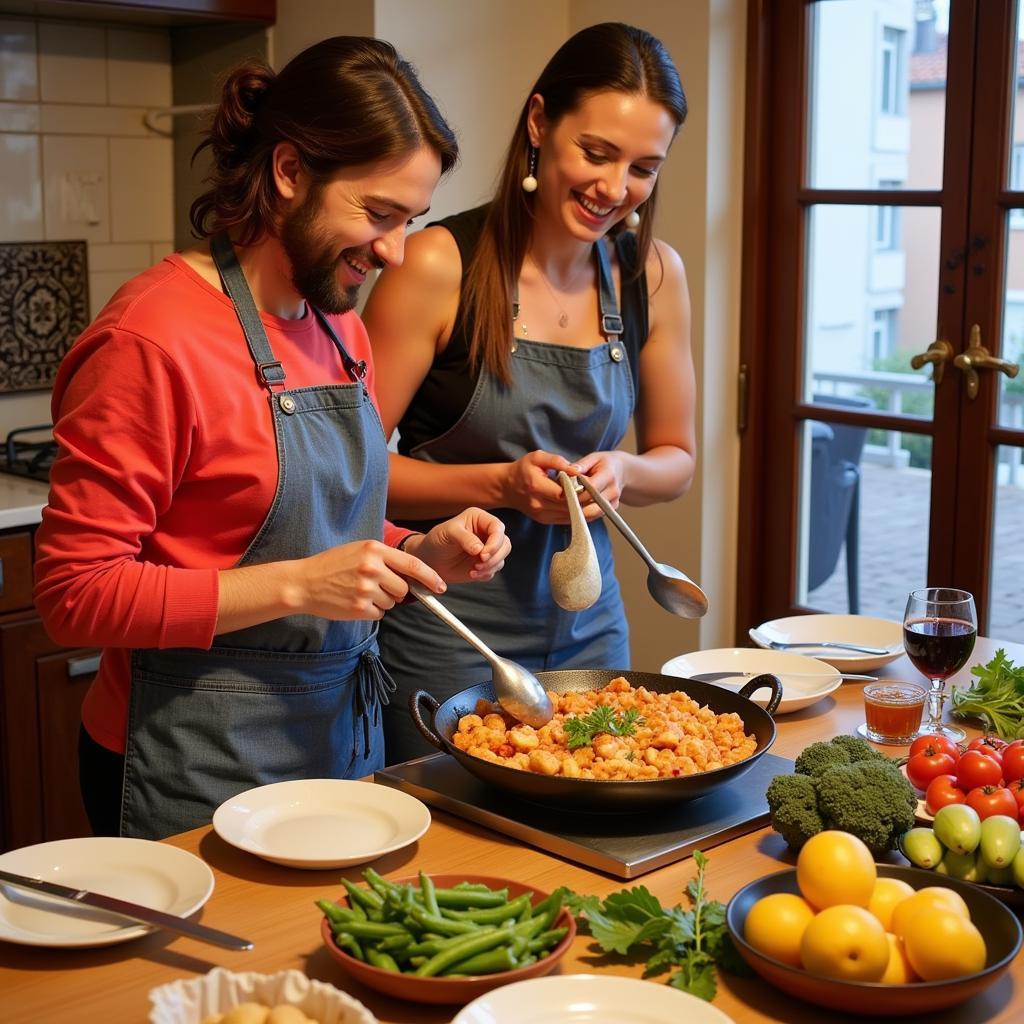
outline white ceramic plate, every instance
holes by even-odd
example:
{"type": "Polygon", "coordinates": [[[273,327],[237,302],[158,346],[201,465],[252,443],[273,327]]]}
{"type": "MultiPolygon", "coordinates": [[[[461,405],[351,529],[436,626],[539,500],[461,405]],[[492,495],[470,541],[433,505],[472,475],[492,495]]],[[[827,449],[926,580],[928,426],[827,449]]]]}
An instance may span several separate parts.
{"type": "MultiPolygon", "coordinates": [[[[730,648],[694,652],[671,659],[662,666],[662,674],[689,678],[707,672],[727,671],[737,673],[734,677],[718,680],[708,680],[714,685],[737,691],[751,680],[744,673],[772,673],[779,678],[783,686],[783,697],[775,715],[787,714],[812,705],[838,688],[842,682],[839,672],[832,666],[822,661],[800,655],[753,648],[730,648]]],[[[768,703],[769,691],[760,689],[751,697],[753,701],[763,707],[768,703]]]]}
{"type": "Polygon", "coordinates": [[[855,615],[810,614],[776,619],[749,630],[749,636],[760,648],[770,648],[768,641],[795,642],[810,642],[827,641],[851,643],[886,649],[886,653],[881,655],[864,654],[852,651],[848,652],[832,648],[808,647],[785,653],[797,653],[827,662],[843,671],[861,672],[879,668],[904,654],[902,623],[894,621],[855,615]]]}
{"type": "Polygon", "coordinates": [[[319,779],[288,781],[255,788],[229,799],[217,808],[212,820],[213,828],[225,842],[275,863],[309,869],[341,867],[366,862],[414,842],[428,829],[431,819],[426,804],[405,793],[382,785],[352,780],[319,779]]]}
{"type": "Polygon", "coordinates": [[[514,983],[492,990],[465,1006],[451,1024],[624,1024],[734,1024],[731,1018],[704,1000],[669,986],[662,979],[651,981],[608,975],[569,975],[543,977],[514,983]]]}
{"type": "MultiPolygon", "coordinates": [[[[176,847],[141,839],[106,837],[89,837],[54,841],[18,849],[0,855],[0,869],[105,894],[185,918],[204,905],[215,888],[211,870],[202,860],[176,847]]],[[[0,940],[35,946],[80,947],[110,945],[148,934],[153,929],[113,914],[9,886],[0,885],[0,940]]]]}

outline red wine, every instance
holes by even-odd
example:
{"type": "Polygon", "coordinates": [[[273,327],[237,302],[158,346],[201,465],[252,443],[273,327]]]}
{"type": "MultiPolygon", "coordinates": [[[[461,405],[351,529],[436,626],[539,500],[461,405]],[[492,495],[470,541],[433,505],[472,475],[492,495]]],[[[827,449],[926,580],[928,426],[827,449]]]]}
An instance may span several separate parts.
{"type": "Polygon", "coordinates": [[[950,618],[922,618],[905,621],[904,626],[904,643],[907,655],[918,670],[931,679],[945,679],[959,671],[970,657],[976,641],[976,627],[966,620],[950,618]]]}

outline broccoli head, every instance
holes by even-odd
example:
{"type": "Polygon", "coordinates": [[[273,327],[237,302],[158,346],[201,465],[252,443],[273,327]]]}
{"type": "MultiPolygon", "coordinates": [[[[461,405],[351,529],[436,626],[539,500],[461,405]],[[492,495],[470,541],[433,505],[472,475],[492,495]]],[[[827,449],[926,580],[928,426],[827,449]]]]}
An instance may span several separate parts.
{"type": "Polygon", "coordinates": [[[889,762],[890,759],[879,753],[866,742],[858,737],[847,735],[839,735],[829,740],[815,742],[805,748],[795,761],[795,769],[798,774],[817,777],[827,770],[837,766],[867,761],[889,762]]]}
{"type": "Polygon", "coordinates": [[[805,775],[786,775],[775,777],[769,785],[766,796],[770,811],[772,828],[781,835],[792,849],[799,850],[810,837],[827,828],[819,812],[816,786],[813,780],[805,775]]]}
{"type": "Polygon", "coordinates": [[[826,828],[849,832],[863,840],[873,854],[879,855],[895,847],[899,836],[914,827],[917,798],[909,782],[892,763],[871,760],[835,767],[826,771],[814,781],[817,793],[817,806],[826,828]]]}

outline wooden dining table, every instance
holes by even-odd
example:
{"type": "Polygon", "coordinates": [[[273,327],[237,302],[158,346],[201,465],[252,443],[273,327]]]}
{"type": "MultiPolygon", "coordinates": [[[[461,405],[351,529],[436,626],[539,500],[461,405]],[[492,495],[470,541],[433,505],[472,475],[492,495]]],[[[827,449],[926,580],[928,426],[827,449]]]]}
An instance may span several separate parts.
{"type": "MultiPolygon", "coordinates": [[[[345,991],[368,1006],[383,1024],[438,1024],[451,1021],[459,1007],[415,1004],[384,997],[352,980],[322,945],[316,898],[340,896],[339,869],[308,871],[275,865],[230,846],[206,826],[164,841],[201,857],[214,872],[215,890],[197,918],[204,924],[252,939],[253,951],[230,952],[183,937],[157,932],[121,945],[86,949],[36,948],[0,942],[0,1019],[5,1024],[54,1024],[71,1021],[92,1024],[141,1024],[147,1020],[150,990],[166,982],[201,975],[215,967],[269,973],[292,967],[345,991]]],[[[604,895],[625,887],[644,885],[665,905],[686,904],[685,887],[696,871],[691,857],[628,882],[564,860],[440,811],[432,811],[432,825],[417,843],[372,862],[386,877],[424,872],[488,874],[515,879],[547,892],[563,884],[578,892],[604,895]]],[[[784,842],[768,827],[708,849],[706,885],[710,898],[725,902],[746,883],[795,863],[784,842]]],[[[853,731],[863,719],[862,683],[848,682],[815,705],[780,718],[773,752],[793,758],[811,741],[853,731]]],[[[785,995],[757,977],[739,977],[720,972],[714,1005],[739,1024],[770,1021],[803,1024],[820,1021],[825,1011],[785,995]]],[[[1024,1020],[1024,959],[1018,957],[1004,976],[982,994],[949,1011],[928,1014],[928,1024],[976,1024],[1024,1020]]],[[[563,974],[594,973],[640,977],[644,965],[616,955],[605,955],[582,929],[556,970],[563,974]]],[[[1024,646],[979,638],[970,664],[987,663],[1000,646],[1016,664],[1024,664],[1024,646]]],[[[921,679],[903,656],[875,673],[888,678],[921,679]]],[[[951,681],[966,686],[971,678],[966,669],[951,681]]],[[[885,747],[884,751],[897,756],[901,748],[885,747]]],[[[649,981],[663,985],[668,974],[649,981]]],[[[346,870],[356,877],[362,866],[346,870]]]]}

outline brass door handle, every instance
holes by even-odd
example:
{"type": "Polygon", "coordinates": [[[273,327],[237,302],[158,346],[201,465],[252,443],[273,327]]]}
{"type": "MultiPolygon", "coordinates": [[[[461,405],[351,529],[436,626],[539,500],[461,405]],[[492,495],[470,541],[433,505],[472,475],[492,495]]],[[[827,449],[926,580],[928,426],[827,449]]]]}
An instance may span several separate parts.
{"type": "Polygon", "coordinates": [[[932,343],[926,351],[913,356],[910,362],[911,367],[916,370],[929,363],[933,364],[932,380],[937,385],[941,383],[943,376],[946,362],[953,354],[953,347],[950,342],[943,339],[938,339],[932,343]]]}
{"type": "Polygon", "coordinates": [[[968,398],[973,400],[977,395],[979,387],[978,369],[995,370],[1003,373],[1009,378],[1015,378],[1020,370],[1017,364],[992,356],[980,342],[980,328],[977,323],[972,326],[967,350],[953,358],[954,365],[965,373],[968,398]]]}

